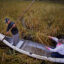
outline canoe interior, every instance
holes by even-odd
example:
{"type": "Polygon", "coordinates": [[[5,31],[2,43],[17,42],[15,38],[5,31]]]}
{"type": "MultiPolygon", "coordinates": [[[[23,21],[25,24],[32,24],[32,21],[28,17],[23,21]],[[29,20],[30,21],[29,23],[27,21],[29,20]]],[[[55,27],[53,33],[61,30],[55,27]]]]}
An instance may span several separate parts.
{"type": "MultiPolygon", "coordinates": [[[[16,44],[16,48],[17,47],[22,50],[29,52],[32,54],[33,54],[33,53],[38,55],[50,57],[51,53],[51,52],[47,50],[43,44],[38,43],[27,40],[21,39],[23,40],[21,40],[16,44]]],[[[6,42],[7,40],[12,46],[13,44],[13,39],[10,37],[5,37],[6,42]]]]}

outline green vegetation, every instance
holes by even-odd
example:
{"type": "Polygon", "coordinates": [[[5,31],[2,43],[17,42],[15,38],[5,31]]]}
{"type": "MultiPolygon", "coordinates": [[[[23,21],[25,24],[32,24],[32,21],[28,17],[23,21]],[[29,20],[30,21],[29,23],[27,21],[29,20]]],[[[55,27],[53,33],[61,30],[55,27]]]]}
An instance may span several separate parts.
{"type": "MultiPolygon", "coordinates": [[[[24,37],[28,38],[30,35],[33,41],[36,41],[40,43],[45,43],[47,45],[52,45],[50,41],[46,36],[46,35],[57,36],[61,34],[64,35],[64,27],[63,29],[64,25],[64,4],[55,3],[47,2],[35,2],[32,6],[24,16],[24,18],[26,27],[25,29],[21,23],[21,20],[17,21],[16,21],[19,17],[20,16],[23,14],[24,10],[26,10],[26,9],[29,5],[31,2],[32,1],[28,2],[30,1],[19,1],[21,0],[17,1],[18,0],[14,1],[16,0],[13,1],[9,0],[11,1],[7,0],[9,1],[0,0],[0,33],[1,33],[5,34],[6,30],[6,26],[7,26],[4,21],[5,18],[8,17],[13,21],[15,22],[19,30],[20,36],[21,38],[25,38],[24,37]],[[21,36],[22,34],[23,32],[24,34],[25,35],[21,36]]],[[[40,60],[36,60],[38,59],[31,58],[25,55],[19,53],[15,51],[16,53],[14,54],[12,50],[10,48],[5,46],[1,41],[0,44],[0,64],[41,64],[42,61],[40,60]]],[[[44,64],[49,64],[49,62],[45,62],[42,64],[46,63],[44,64]]],[[[11,32],[10,35],[11,37],[11,32]]]]}

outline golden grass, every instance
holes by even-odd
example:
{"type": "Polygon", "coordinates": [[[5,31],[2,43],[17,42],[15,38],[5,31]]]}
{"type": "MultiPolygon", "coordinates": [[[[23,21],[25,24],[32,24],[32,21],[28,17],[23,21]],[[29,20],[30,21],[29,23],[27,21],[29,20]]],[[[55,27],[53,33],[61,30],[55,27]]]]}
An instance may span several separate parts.
{"type": "MultiPolygon", "coordinates": [[[[7,26],[4,21],[5,18],[8,17],[13,21],[15,22],[19,30],[20,36],[21,37],[25,37],[25,36],[28,37],[28,35],[31,35],[33,41],[36,41],[41,43],[45,43],[47,45],[51,45],[51,43],[49,39],[47,37],[48,35],[55,36],[62,34],[64,35],[64,5],[62,4],[55,3],[43,2],[35,2],[32,6],[24,16],[24,17],[26,28],[23,27],[20,21],[16,21],[19,17],[19,16],[23,14],[23,12],[31,2],[17,1],[1,1],[0,4],[0,19],[1,17],[0,22],[0,33],[1,33],[5,34],[6,30],[6,26],[7,26]],[[22,36],[22,33],[24,33],[24,35],[22,36]]],[[[18,55],[11,53],[13,54],[8,54],[10,55],[6,54],[10,51],[8,50],[13,51],[8,48],[4,49],[6,48],[3,49],[0,49],[0,64],[41,64],[42,61],[40,60],[34,59],[22,54],[18,53],[16,54],[18,55]]],[[[44,62],[47,64],[49,64],[49,62],[44,62]]],[[[10,35],[11,37],[11,32],[10,35]]]]}

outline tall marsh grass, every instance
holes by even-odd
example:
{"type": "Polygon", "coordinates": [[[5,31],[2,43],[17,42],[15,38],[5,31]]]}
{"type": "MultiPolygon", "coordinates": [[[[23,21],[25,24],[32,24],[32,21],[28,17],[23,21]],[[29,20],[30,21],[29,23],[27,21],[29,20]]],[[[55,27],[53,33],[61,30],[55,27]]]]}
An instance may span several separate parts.
{"type": "MultiPolygon", "coordinates": [[[[35,41],[39,42],[40,43],[48,45],[52,45],[51,41],[47,38],[48,35],[52,36],[56,36],[62,34],[64,35],[64,5],[62,4],[55,3],[45,2],[35,2],[32,6],[27,12],[24,16],[24,18],[26,27],[25,29],[21,23],[21,20],[17,21],[16,21],[19,17],[19,16],[23,14],[24,10],[26,10],[26,9],[31,2],[19,1],[6,1],[2,0],[4,1],[0,1],[0,33],[1,33],[5,34],[6,30],[6,26],[7,26],[4,21],[5,18],[7,17],[11,19],[12,22],[13,20],[16,24],[19,30],[20,36],[21,37],[23,38],[26,37],[28,38],[28,34],[30,38],[31,35],[32,40],[35,41]],[[24,34],[22,37],[22,33],[24,34]]],[[[16,55],[10,54],[8,56],[7,52],[8,53],[10,49],[8,47],[5,49],[6,48],[0,49],[0,64],[41,64],[42,61],[40,60],[34,59],[27,56],[19,53],[15,54],[16,55]]],[[[47,64],[49,64],[49,62],[44,62],[47,64]]],[[[11,32],[10,35],[11,37],[11,32]]]]}

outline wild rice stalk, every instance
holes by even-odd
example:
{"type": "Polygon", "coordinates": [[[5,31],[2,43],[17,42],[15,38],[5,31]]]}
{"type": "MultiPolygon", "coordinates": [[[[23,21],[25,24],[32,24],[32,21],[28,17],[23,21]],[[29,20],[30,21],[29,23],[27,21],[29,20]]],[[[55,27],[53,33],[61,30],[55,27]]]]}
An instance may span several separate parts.
{"type": "Polygon", "coordinates": [[[3,51],[2,60],[1,64],[3,64],[5,61],[5,53],[3,51]]]}

